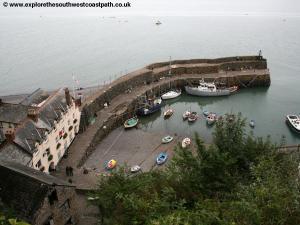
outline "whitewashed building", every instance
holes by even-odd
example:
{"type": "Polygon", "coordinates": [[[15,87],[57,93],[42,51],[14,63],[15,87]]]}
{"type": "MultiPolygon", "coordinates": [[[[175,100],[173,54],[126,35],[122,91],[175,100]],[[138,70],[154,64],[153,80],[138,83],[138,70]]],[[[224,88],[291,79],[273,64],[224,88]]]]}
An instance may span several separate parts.
{"type": "Polygon", "coordinates": [[[3,105],[7,103],[1,103],[0,108],[0,121],[2,124],[2,129],[6,140],[0,145],[0,159],[11,161],[15,161],[22,164],[47,173],[55,169],[57,164],[66,152],[79,130],[80,116],[79,106],[75,102],[75,101],[70,95],[68,89],[63,90],[61,89],[50,95],[41,94],[36,93],[20,103],[21,106],[11,105],[13,109],[17,108],[21,109],[19,113],[12,113],[18,116],[17,120],[9,115],[9,105],[3,105]],[[1,111],[1,107],[7,109],[1,111]]]}

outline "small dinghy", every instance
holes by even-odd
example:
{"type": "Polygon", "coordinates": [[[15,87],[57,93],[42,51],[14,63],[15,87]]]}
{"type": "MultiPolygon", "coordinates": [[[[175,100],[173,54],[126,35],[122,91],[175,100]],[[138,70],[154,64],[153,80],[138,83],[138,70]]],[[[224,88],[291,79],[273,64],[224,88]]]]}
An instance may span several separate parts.
{"type": "Polygon", "coordinates": [[[156,161],[157,165],[161,165],[161,164],[165,163],[168,157],[167,153],[163,152],[161,153],[157,156],[156,161]]]}
{"type": "Polygon", "coordinates": [[[207,116],[211,113],[209,111],[205,110],[203,112],[204,116],[208,117],[207,116]]]}
{"type": "Polygon", "coordinates": [[[167,143],[171,142],[173,139],[173,137],[169,135],[162,138],[162,143],[166,144],[167,143]]]}
{"type": "Polygon", "coordinates": [[[135,173],[140,171],[141,169],[142,168],[138,165],[133,165],[135,166],[132,166],[130,170],[132,172],[130,173],[135,173]]]}
{"type": "Polygon", "coordinates": [[[252,128],[256,127],[255,126],[255,122],[256,121],[252,120],[249,122],[249,126],[252,128]]]}
{"type": "Polygon", "coordinates": [[[210,125],[214,124],[217,120],[217,116],[216,113],[211,113],[207,116],[206,121],[208,125],[210,125]]]}
{"type": "Polygon", "coordinates": [[[172,90],[162,95],[161,97],[163,100],[172,99],[177,97],[181,95],[181,90],[172,90]]]}
{"type": "Polygon", "coordinates": [[[189,115],[190,117],[191,111],[188,111],[188,110],[184,112],[183,115],[183,120],[184,120],[188,119],[189,115]]]}
{"type": "Polygon", "coordinates": [[[117,161],[113,159],[109,160],[106,164],[106,167],[104,167],[108,170],[111,170],[115,168],[117,164],[117,161]]]}
{"type": "Polygon", "coordinates": [[[300,133],[300,116],[294,115],[287,115],[286,117],[286,121],[287,123],[292,129],[298,133],[300,133]]]}
{"type": "Polygon", "coordinates": [[[174,112],[173,109],[170,108],[164,111],[164,118],[166,119],[172,116],[174,112]]]}
{"type": "Polygon", "coordinates": [[[188,122],[194,122],[198,119],[198,115],[197,112],[191,112],[191,113],[188,118],[188,122]]]}
{"type": "Polygon", "coordinates": [[[191,139],[187,137],[183,139],[181,145],[182,143],[181,147],[182,145],[182,148],[184,148],[188,147],[191,143],[191,139]]]}
{"type": "Polygon", "coordinates": [[[132,118],[131,118],[125,121],[124,123],[124,127],[126,128],[130,128],[135,127],[138,123],[139,119],[138,121],[138,118],[134,117],[132,118]]]}

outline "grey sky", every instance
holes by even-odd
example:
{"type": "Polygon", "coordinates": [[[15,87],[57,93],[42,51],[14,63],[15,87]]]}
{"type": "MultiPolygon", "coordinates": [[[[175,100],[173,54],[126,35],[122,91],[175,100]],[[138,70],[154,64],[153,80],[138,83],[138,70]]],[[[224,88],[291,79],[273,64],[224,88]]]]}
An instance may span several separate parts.
{"type": "Polygon", "coordinates": [[[9,8],[5,8],[1,5],[4,1],[11,2],[48,2],[46,1],[55,2],[64,2],[68,1],[81,2],[99,2],[96,0],[1,0],[0,15],[30,14],[52,15],[50,14],[91,14],[104,15],[109,14],[120,15],[124,14],[129,15],[139,15],[162,16],[166,15],[187,16],[191,15],[192,16],[206,14],[237,14],[242,13],[265,14],[300,14],[300,0],[220,0],[100,0],[100,2],[110,1],[113,2],[131,2],[132,6],[130,9],[126,8],[114,8],[98,9],[100,8],[93,9],[89,8],[73,9],[68,8],[60,9],[54,9],[38,8],[32,9],[28,8],[24,9],[9,8]]]}

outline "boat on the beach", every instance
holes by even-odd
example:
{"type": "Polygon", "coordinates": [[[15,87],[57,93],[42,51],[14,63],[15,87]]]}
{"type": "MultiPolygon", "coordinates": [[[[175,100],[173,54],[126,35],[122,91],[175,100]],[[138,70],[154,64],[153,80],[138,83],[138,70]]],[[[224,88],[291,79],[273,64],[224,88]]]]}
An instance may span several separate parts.
{"type": "Polygon", "coordinates": [[[168,156],[166,152],[162,152],[157,156],[156,161],[157,165],[161,165],[161,164],[165,163],[168,157],[168,156]]]}
{"type": "Polygon", "coordinates": [[[138,165],[135,165],[130,168],[131,173],[135,173],[140,171],[141,169],[142,168],[138,165]]]}
{"type": "Polygon", "coordinates": [[[203,111],[203,115],[207,117],[210,113],[209,111],[205,110],[203,111]]]}
{"type": "Polygon", "coordinates": [[[142,116],[146,116],[151,114],[155,112],[160,110],[162,106],[162,100],[161,98],[157,98],[153,100],[149,100],[141,105],[141,106],[137,111],[137,115],[142,116]]]}
{"type": "Polygon", "coordinates": [[[115,168],[117,164],[117,161],[113,159],[109,160],[106,164],[105,168],[108,170],[111,170],[115,168]]]}
{"type": "Polygon", "coordinates": [[[170,108],[166,109],[168,110],[165,110],[163,114],[165,119],[166,119],[172,116],[174,112],[174,110],[170,108]]]}
{"type": "Polygon", "coordinates": [[[191,113],[192,112],[188,110],[184,112],[182,116],[183,118],[183,120],[189,119],[188,118],[191,113]]]}
{"type": "Polygon", "coordinates": [[[238,87],[236,86],[231,87],[227,88],[218,88],[214,82],[209,83],[204,81],[203,79],[201,80],[200,80],[199,84],[197,87],[189,86],[185,86],[185,90],[188,94],[192,95],[201,96],[208,96],[206,97],[215,96],[225,96],[229,95],[234,92],[238,90],[238,87]]]}
{"type": "Polygon", "coordinates": [[[124,122],[124,128],[130,128],[134,127],[138,124],[138,120],[139,121],[137,117],[133,117],[129,119],[124,122]]]}
{"type": "Polygon", "coordinates": [[[217,121],[217,117],[216,113],[209,113],[207,117],[206,116],[206,121],[208,125],[212,125],[213,124],[217,121]]]}
{"type": "Polygon", "coordinates": [[[181,95],[181,90],[179,89],[177,90],[173,90],[169,91],[161,96],[161,97],[163,100],[172,99],[177,97],[181,95]]]}
{"type": "Polygon", "coordinates": [[[191,139],[187,137],[183,139],[181,144],[182,148],[184,148],[188,147],[191,143],[191,139]]]}
{"type": "Polygon", "coordinates": [[[249,122],[249,126],[252,128],[256,127],[255,126],[255,122],[256,121],[252,120],[249,122]]]}
{"type": "Polygon", "coordinates": [[[291,115],[287,115],[286,117],[286,121],[289,126],[295,131],[298,133],[300,133],[300,116],[289,114],[291,115]]]}
{"type": "Polygon", "coordinates": [[[188,122],[194,122],[198,119],[198,115],[197,112],[191,112],[189,116],[188,117],[188,122]]]}
{"type": "Polygon", "coordinates": [[[169,135],[166,136],[162,138],[162,143],[167,144],[165,143],[170,143],[173,139],[173,137],[169,135]]]}

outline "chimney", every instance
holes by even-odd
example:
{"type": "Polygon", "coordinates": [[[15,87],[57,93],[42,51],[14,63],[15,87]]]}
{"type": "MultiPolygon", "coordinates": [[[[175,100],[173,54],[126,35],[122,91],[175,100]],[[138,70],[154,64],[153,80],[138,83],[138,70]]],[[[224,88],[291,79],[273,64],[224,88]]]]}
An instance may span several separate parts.
{"type": "Polygon", "coordinates": [[[14,129],[10,128],[5,132],[6,141],[7,140],[9,142],[13,142],[15,138],[15,134],[14,129]]]}
{"type": "Polygon", "coordinates": [[[27,116],[35,122],[39,121],[38,120],[38,112],[36,108],[29,108],[28,111],[27,116]]]}
{"type": "Polygon", "coordinates": [[[72,104],[70,93],[68,88],[65,88],[65,94],[66,102],[68,106],[71,106],[72,104]]]}

